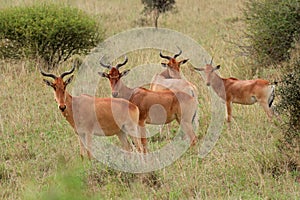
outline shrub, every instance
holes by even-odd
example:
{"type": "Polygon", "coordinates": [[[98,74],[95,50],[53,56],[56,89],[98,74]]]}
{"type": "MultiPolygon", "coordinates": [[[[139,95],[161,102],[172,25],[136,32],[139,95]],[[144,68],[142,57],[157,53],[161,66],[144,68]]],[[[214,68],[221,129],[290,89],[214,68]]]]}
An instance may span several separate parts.
{"type": "Polygon", "coordinates": [[[64,61],[65,61],[75,54],[84,54],[97,45],[102,39],[103,32],[101,31],[100,27],[93,18],[82,11],[76,8],[61,6],[54,4],[45,4],[28,7],[14,7],[3,10],[0,13],[0,52],[3,58],[8,58],[33,57],[38,58],[47,63],[49,67],[53,67],[64,61]]]}
{"type": "Polygon", "coordinates": [[[297,43],[296,47],[292,52],[290,61],[286,68],[286,73],[282,77],[279,88],[279,93],[278,93],[281,98],[279,103],[277,109],[280,113],[284,115],[285,123],[282,128],[284,134],[284,138],[281,142],[280,148],[284,154],[288,156],[289,161],[289,166],[290,170],[297,170],[300,174],[300,86],[300,43],[297,43]]]}
{"type": "Polygon", "coordinates": [[[247,48],[247,51],[254,60],[261,65],[267,66],[273,64],[277,64],[283,61],[287,61],[289,58],[289,51],[293,44],[295,37],[300,34],[300,0],[249,0],[246,4],[244,15],[245,15],[245,22],[247,26],[246,34],[249,41],[250,48],[247,48]]]}

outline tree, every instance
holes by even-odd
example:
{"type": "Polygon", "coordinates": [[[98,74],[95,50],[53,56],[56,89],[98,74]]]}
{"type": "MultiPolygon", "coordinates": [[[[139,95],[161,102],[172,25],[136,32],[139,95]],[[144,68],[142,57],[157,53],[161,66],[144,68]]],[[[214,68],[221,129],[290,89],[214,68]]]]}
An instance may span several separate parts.
{"type": "Polygon", "coordinates": [[[143,13],[146,15],[151,15],[153,19],[155,28],[159,27],[158,26],[158,19],[160,15],[161,14],[171,10],[175,8],[175,0],[141,0],[144,7],[143,13]]]}

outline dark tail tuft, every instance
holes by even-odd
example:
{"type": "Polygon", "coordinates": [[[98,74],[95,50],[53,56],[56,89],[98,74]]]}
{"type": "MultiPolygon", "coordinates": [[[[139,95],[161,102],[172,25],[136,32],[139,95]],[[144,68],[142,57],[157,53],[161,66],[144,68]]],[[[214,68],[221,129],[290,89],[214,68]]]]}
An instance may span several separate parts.
{"type": "Polygon", "coordinates": [[[271,87],[272,90],[268,100],[269,107],[271,107],[275,97],[275,87],[273,84],[271,87]]]}

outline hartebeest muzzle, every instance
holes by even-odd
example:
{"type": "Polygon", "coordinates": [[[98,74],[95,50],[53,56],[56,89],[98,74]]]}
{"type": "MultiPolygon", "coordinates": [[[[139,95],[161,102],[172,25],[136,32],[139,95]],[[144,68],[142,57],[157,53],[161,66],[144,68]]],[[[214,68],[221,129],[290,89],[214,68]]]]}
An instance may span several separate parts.
{"type": "Polygon", "coordinates": [[[112,97],[116,98],[116,96],[117,98],[119,93],[117,92],[112,92],[112,97]]]}
{"type": "Polygon", "coordinates": [[[60,105],[58,106],[61,111],[64,112],[66,108],[66,105],[60,105]]]}

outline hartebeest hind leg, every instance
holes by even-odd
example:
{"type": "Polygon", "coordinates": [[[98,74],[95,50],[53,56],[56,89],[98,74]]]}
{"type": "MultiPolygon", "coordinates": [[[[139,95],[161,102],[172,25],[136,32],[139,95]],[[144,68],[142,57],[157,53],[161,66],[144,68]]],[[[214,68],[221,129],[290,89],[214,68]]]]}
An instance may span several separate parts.
{"type": "Polygon", "coordinates": [[[190,142],[191,146],[195,145],[196,144],[198,139],[197,138],[194,132],[193,127],[192,120],[193,122],[193,117],[189,118],[186,116],[185,115],[186,120],[185,118],[183,121],[182,116],[177,116],[176,120],[180,126],[184,134],[185,134],[184,138],[185,140],[188,135],[190,142]]]}
{"type": "Polygon", "coordinates": [[[86,150],[84,144],[83,144],[81,139],[79,135],[78,134],[78,138],[77,136],[79,142],[80,148],[80,154],[82,161],[84,157],[84,155],[86,150]]]}
{"type": "MultiPolygon", "coordinates": [[[[126,137],[129,133],[129,135],[134,144],[136,149],[137,149],[138,152],[142,152],[144,151],[143,148],[141,141],[141,136],[139,135],[139,131],[137,126],[126,125],[125,127],[124,125],[124,132],[126,132],[127,134],[124,133],[125,135],[127,143],[128,143],[127,137],[126,137]]],[[[122,141],[120,137],[119,137],[121,141],[122,141]]]]}
{"type": "Polygon", "coordinates": [[[230,101],[226,101],[226,106],[227,116],[227,120],[228,128],[231,129],[231,125],[232,113],[232,102],[230,101]]]}
{"type": "Polygon", "coordinates": [[[139,132],[141,137],[141,141],[143,149],[143,153],[145,153],[145,155],[148,151],[147,144],[147,140],[146,131],[145,122],[144,120],[140,120],[139,123],[139,132]]]}
{"type": "Polygon", "coordinates": [[[117,134],[118,137],[122,144],[122,146],[124,150],[129,152],[131,149],[131,147],[128,141],[127,136],[122,130],[121,132],[117,134]]]}
{"type": "Polygon", "coordinates": [[[191,146],[195,145],[196,144],[198,139],[197,138],[193,130],[193,127],[191,122],[181,122],[181,124],[180,125],[184,133],[190,138],[190,142],[191,146]]]}
{"type": "Polygon", "coordinates": [[[263,101],[259,101],[259,104],[262,106],[268,117],[269,121],[272,119],[273,113],[272,109],[269,107],[268,103],[263,101]]]}

